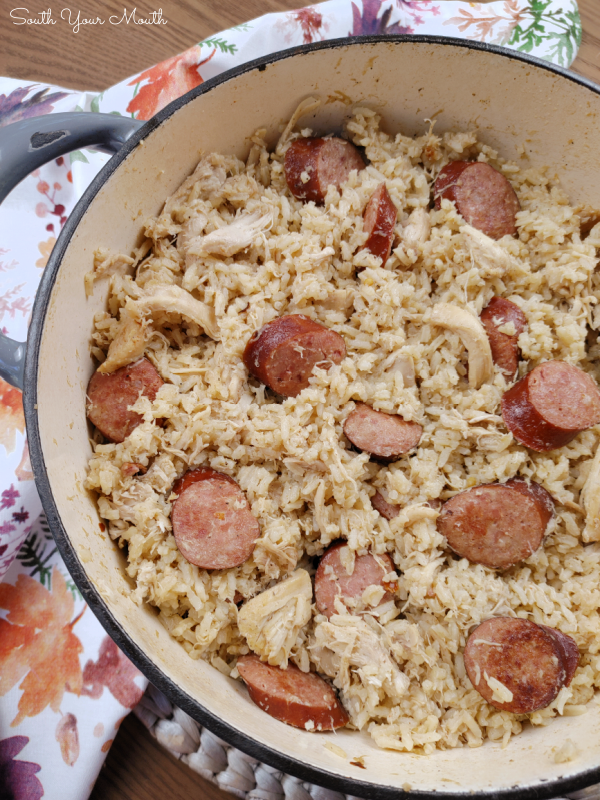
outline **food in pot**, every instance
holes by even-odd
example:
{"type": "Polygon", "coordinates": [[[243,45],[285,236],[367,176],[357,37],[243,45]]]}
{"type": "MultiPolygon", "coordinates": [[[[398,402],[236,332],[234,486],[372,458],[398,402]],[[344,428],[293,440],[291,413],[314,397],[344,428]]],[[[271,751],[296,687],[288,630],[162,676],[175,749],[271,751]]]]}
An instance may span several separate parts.
{"type": "Polygon", "coordinates": [[[357,403],[354,409],[345,420],[343,426],[344,434],[355,447],[374,456],[381,461],[388,462],[396,460],[416,447],[420,441],[423,429],[419,423],[406,421],[398,415],[392,415],[378,411],[363,403],[357,403]]]}
{"type": "Polygon", "coordinates": [[[121,442],[96,440],[86,485],[95,492],[110,535],[126,552],[134,602],[148,602],[191,659],[203,658],[234,679],[242,678],[267,712],[300,727],[345,724],[368,733],[380,747],[428,754],[443,748],[507,742],[525,726],[552,724],[552,716],[579,712],[600,684],[598,592],[600,527],[595,524],[600,493],[596,415],[600,275],[596,269],[600,226],[581,239],[579,215],[550,175],[504,160],[472,132],[428,132],[416,138],[384,132],[375,111],[355,107],[343,136],[316,146],[290,124],[273,149],[256,133],[246,163],[228,155],[206,154],[156,218],[145,222],[146,249],[128,275],[116,270],[110,279],[107,311],[96,316],[92,350],[108,376],[146,359],[164,382],[152,396],[141,386],[127,405],[137,424],[121,442]],[[517,702],[529,668],[527,643],[512,652],[514,689],[496,672],[490,689],[481,658],[496,659],[510,637],[500,619],[530,623],[545,666],[527,712],[493,704],[517,702]],[[397,211],[389,257],[369,251],[365,211],[383,183],[397,211]],[[431,199],[436,177],[457,160],[470,164],[458,176],[484,185],[483,213],[473,214],[473,197],[431,199]],[[505,408],[520,378],[542,375],[541,390],[529,377],[525,398],[539,419],[528,425],[526,448],[505,408]],[[313,200],[289,186],[285,167],[295,149],[316,165],[319,191],[313,200]],[[395,457],[386,467],[373,457],[390,422],[415,438],[379,457],[395,457]],[[570,438],[549,454],[532,449],[530,439],[538,426],[570,438]],[[469,634],[480,625],[499,625],[497,646],[485,649],[469,634]],[[361,444],[346,427],[356,408],[360,434],[366,417],[376,421],[361,444]],[[234,567],[218,561],[232,543],[234,567]],[[485,219],[488,233],[473,226],[485,219]]]}
{"type": "Polygon", "coordinates": [[[395,580],[395,564],[386,552],[380,556],[369,552],[358,556],[347,545],[345,541],[339,541],[330,546],[321,557],[315,577],[315,600],[318,611],[328,618],[337,613],[358,613],[362,610],[369,610],[393,599],[393,594],[397,588],[395,580]]]}
{"type": "Polygon", "coordinates": [[[378,490],[371,498],[371,503],[374,509],[376,509],[385,519],[390,520],[398,516],[401,510],[400,506],[389,503],[386,499],[384,494],[384,490],[378,490]]]}
{"type": "Polygon", "coordinates": [[[520,209],[519,201],[513,187],[505,175],[486,162],[453,161],[440,170],[434,185],[434,199],[438,209],[442,199],[448,199],[453,202],[465,221],[491,238],[496,240],[506,235],[514,235],[516,231],[516,216],[520,209]]]}
{"type": "Polygon", "coordinates": [[[518,442],[538,452],[550,451],[567,445],[581,432],[600,422],[600,393],[594,380],[587,374],[571,364],[556,360],[542,363],[529,372],[506,392],[502,399],[502,416],[506,425],[518,442]]]}
{"type": "Polygon", "coordinates": [[[444,503],[437,521],[437,527],[455,553],[473,563],[497,569],[507,569],[531,556],[540,546],[554,513],[554,503],[548,492],[536,483],[512,479],[503,484],[493,484],[476,487],[456,495],[444,503]]]}
{"type": "Polygon", "coordinates": [[[377,257],[381,258],[383,267],[389,257],[394,239],[394,231],[398,214],[397,209],[386,188],[385,183],[381,183],[371,196],[364,211],[363,220],[364,230],[369,235],[363,247],[377,257]]]}
{"type": "Polygon", "coordinates": [[[324,202],[328,188],[333,185],[337,190],[345,183],[353,170],[360,171],[366,166],[359,150],[352,143],[337,137],[322,138],[302,137],[292,142],[287,149],[284,162],[286,183],[291,193],[297,198],[306,202],[313,201],[319,204],[324,202]]]}
{"type": "Polygon", "coordinates": [[[555,629],[521,618],[496,617],[483,622],[470,634],[464,653],[465,668],[473,685],[482,696],[496,708],[518,714],[528,714],[546,707],[556,699],[561,689],[569,686],[579,662],[579,653],[575,640],[555,629]]]}
{"type": "Polygon", "coordinates": [[[147,358],[143,358],[106,375],[99,370],[92,375],[87,390],[87,407],[86,412],[89,419],[108,440],[117,443],[123,442],[142,421],[142,416],[128,409],[141,395],[154,400],[159,389],[163,385],[163,381],[153,364],[147,358]]]}
{"type": "Polygon", "coordinates": [[[343,338],[338,333],[330,330],[304,315],[295,314],[278,318],[268,323],[250,337],[243,354],[243,360],[249,372],[279,394],[294,397],[307,387],[315,366],[326,370],[333,364],[339,364],[347,354],[343,338]]]}
{"type": "Polygon", "coordinates": [[[500,297],[493,297],[486,307],[481,313],[480,318],[488,336],[493,362],[497,364],[508,380],[513,380],[518,368],[519,358],[518,336],[525,330],[527,324],[526,317],[522,311],[515,303],[500,297]]]}
{"type": "Polygon", "coordinates": [[[206,467],[187,471],[173,486],[173,492],[178,498],[173,501],[171,519],[174,538],[181,553],[190,563],[205,569],[228,569],[244,563],[251,555],[256,541],[260,535],[259,523],[252,514],[247,501],[238,484],[230,476],[206,467]]]}
{"type": "Polygon", "coordinates": [[[325,680],[313,672],[303,672],[291,663],[284,669],[264,663],[256,655],[244,655],[237,661],[237,669],[248,689],[250,697],[258,706],[277,719],[290,725],[312,731],[328,731],[346,726],[349,717],[331,687],[325,680]]]}

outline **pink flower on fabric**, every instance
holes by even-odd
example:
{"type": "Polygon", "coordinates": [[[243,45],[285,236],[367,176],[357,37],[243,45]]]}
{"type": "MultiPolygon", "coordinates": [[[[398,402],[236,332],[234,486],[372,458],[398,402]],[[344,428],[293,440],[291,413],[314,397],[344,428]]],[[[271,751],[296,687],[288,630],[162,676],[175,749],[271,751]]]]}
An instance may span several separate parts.
{"type": "Polygon", "coordinates": [[[48,209],[45,203],[41,202],[40,202],[36,205],[35,209],[35,212],[37,216],[42,218],[46,216],[48,213],[48,209]]]}
{"type": "Polygon", "coordinates": [[[40,765],[32,762],[13,760],[29,742],[29,738],[25,736],[15,736],[0,741],[0,785],[1,797],[10,800],[40,800],[44,793],[43,786],[35,775],[41,769],[40,765]]]}
{"type": "Polygon", "coordinates": [[[0,509],[5,509],[14,506],[16,499],[20,497],[19,491],[15,489],[13,484],[11,484],[9,489],[4,490],[1,495],[0,509]]]}
{"type": "Polygon", "coordinates": [[[139,671],[107,635],[103,640],[100,648],[99,657],[96,662],[88,661],[85,666],[83,673],[83,688],[81,693],[96,699],[102,695],[105,685],[114,697],[125,707],[132,708],[138,703],[143,694],[142,689],[134,683],[134,678],[141,675],[139,671]]]}
{"type": "Polygon", "coordinates": [[[29,516],[29,512],[25,510],[22,505],[20,511],[12,513],[12,517],[13,521],[18,522],[16,523],[22,524],[28,520],[29,516]]]}

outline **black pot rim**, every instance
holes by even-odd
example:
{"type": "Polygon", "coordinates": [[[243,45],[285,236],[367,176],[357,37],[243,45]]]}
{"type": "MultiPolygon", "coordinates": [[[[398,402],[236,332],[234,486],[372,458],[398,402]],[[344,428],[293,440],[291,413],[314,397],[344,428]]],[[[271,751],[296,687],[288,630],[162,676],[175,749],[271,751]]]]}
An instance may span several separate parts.
{"type": "Polygon", "coordinates": [[[82,596],[113,640],[150,681],[179,707],[230,745],[275,768],[309,782],[369,800],[393,800],[415,798],[419,800],[516,800],[542,800],[582,789],[600,781],[600,765],[573,776],[494,791],[468,792],[447,792],[412,790],[406,792],[398,788],[340,776],[284,755],[242,733],[207,710],[165,675],[142,649],[138,647],[113,616],[98,591],[89,580],[64,527],[55,504],[41,446],[37,409],[37,380],[39,353],[46,311],[62,259],[84,213],[106,181],[143,139],[186,104],[215,87],[252,70],[262,70],[270,64],[301,54],[320,50],[379,43],[383,40],[397,45],[419,43],[451,46],[483,51],[526,63],[557,75],[600,94],[600,87],[591,81],[566,69],[529,55],[495,45],[451,37],[416,35],[388,35],[339,38],[283,50],[243,64],[208,80],[171,103],[139,129],[95,177],[68,218],[48,261],[36,297],[29,330],[25,372],[24,408],[31,461],[41,502],[59,551],[82,596]]]}

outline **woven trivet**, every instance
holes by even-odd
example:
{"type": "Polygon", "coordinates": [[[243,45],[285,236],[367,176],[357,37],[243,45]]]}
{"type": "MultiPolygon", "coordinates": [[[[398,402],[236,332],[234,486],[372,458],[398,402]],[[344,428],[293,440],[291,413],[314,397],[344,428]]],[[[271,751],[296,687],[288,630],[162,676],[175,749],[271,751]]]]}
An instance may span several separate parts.
{"type": "MultiPolygon", "coordinates": [[[[358,798],[308,783],[270,767],[234,748],[201,726],[182,710],[172,704],[160,691],[150,684],[142,699],[134,709],[134,713],[161,745],[205,779],[243,800],[358,800],[358,798]]],[[[600,800],[600,784],[553,800],[600,800]]]]}

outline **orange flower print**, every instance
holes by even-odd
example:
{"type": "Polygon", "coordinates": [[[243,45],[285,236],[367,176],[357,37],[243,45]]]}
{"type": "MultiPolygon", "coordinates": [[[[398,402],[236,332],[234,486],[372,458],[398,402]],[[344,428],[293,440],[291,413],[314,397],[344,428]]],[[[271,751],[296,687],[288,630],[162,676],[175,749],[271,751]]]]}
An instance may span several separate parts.
{"type": "Polygon", "coordinates": [[[42,257],[36,261],[36,267],[43,269],[46,265],[57,239],[53,236],[50,236],[48,240],[38,243],[38,249],[40,252],[42,257]]]}
{"type": "Polygon", "coordinates": [[[201,47],[197,45],[180,54],[164,61],[142,73],[127,85],[133,85],[148,80],[146,84],[142,86],[127,107],[127,112],[136,114],[139,120],[148,120],[172,101],[204,82],[198,71],[199,67],[205,64],[214,56],[216,49],[204,60],[200,60],[201,47]]]}
{"type": "Polygon", "coordinates": [[[14,450],[16,442],[16,431],[24,432],[25,428],[24,415],[22,403],[22,395],[21,391],[13,387],[0,378],[0,445],[3,445],[7,453],[11,453],[14,450]]]}
{"type": "MultiPolygon", "coordinates": [[[[19,464],[15,471],[15,475],[18,481],[27,481],[34,480],[30,459],[28,445],[27,441],[25,441],[24,447],[20,463],[19,464]]],[[[1,427],[1,421],[0,423],[0,429],[1,427]]]]}
{"type": "Polygon", "coordinates": [[[18,713],[10,726],[17,726],[27,717],[33,717],[40,713],[49,705],[53,711],[58,712],[65,690],[80,695],[82,687],[82,672],[78,655],[84,649],[72,630],[82,614],[72,620],[74,601],[59,570],[54,568],[52,576],[52,590],[49,591],[33,578],[20,573],[15,585],[0,582],[0,607],[9,611],[5,619],[0,619],[0,696],[4,695],[20,681],[21,696],[18,705],[18,713]]]}

